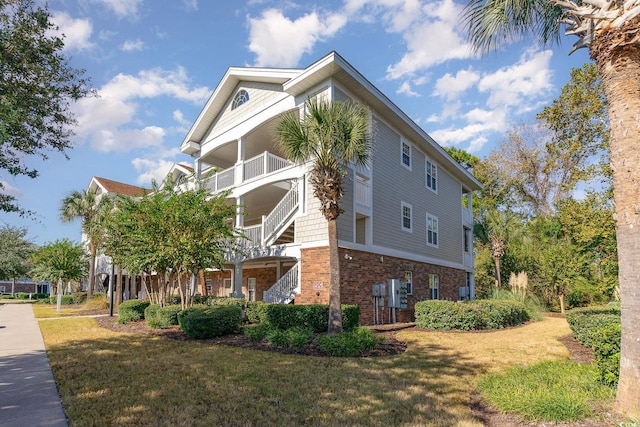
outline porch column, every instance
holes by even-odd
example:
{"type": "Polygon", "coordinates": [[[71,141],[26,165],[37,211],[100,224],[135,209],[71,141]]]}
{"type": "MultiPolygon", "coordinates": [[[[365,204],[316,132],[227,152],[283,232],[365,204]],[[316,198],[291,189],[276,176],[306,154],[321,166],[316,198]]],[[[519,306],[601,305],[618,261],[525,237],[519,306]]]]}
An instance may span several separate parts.
{"type": "Polygon", "coordinates": [[[231,296],[237,298],[244,298],[244,294],[242,292],[242,264],[243,263],[239,262],[234,264],[234,269],[232,273],[233,291],[231,296]]]}
{"type": "Polygon", "coordinates": [[[236,198],[236,203],[237,207],[236,212],[236,216],[235,227],[239,229],[243,228],[244,226],[244,196],[240,196],[236,198]]]}
{"type": "Polygon", "coordinates": [[[241,184],[244,180],[244,171],[245,149],[245,139],[246,138],[242,137],[237,140],[237,160],[235,164],[234,173],[235,184],[237,185],[241,184]]]}

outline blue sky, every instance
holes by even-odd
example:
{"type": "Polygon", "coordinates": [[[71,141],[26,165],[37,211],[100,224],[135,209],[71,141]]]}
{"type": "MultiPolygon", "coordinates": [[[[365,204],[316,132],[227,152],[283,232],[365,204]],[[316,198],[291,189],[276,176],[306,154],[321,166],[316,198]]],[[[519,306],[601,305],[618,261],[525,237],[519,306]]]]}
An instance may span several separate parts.
{"type": "Polygon", "coordinates": [[[567,56],[574,39],[564,37],[561,46],[544,49],[524,41],[482,58],[470,51],[459,16],[464,3],[451,0],[334,0],[321,2],[253,0],[244,1],[198,0],[48,0],[49,10],[65,38],[65,51],[74,67],[85,69],[100,97],[83,100],[72,108],[78,123],[69,160],[54,152],[46,162],[34,157],[27,161],[41,172],[37,180],[10,177],[0,170],[0,179],[9,193],[16,196],[23,208],[37,212],[35,219],[26,219],[0,212],[0,223],[29,228],[28,237],[39,245],[62,238],[80,241],[80,224],[62,224],[57,217],[61,201],[70,191],[86,189],[93,175],[147,187],[152,179],[161,180],[174,162],[191,163],[191,159],[178,151],[179,144],[229,66],[297,67],[304,68],[334,49],[443,146],[457,146],[483,158],[498,145],[509,128],[529,119],[559,94],[560,87],[568,81],[571,67],[580,67],[589,59],[586,49],[567,56]]]}

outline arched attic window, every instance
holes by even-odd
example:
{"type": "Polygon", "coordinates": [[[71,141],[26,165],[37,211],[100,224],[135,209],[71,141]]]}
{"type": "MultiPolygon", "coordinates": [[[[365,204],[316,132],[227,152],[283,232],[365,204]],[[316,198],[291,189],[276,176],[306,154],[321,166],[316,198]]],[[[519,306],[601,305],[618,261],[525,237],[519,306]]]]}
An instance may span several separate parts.
{"type": "Polygon", "coordinates": [[[232,110],[233,110],[239,107],[249,101],[249,95],[247,91],[243,89],[239,91],[238,91],[234,97],[232,104],[232,110]]]}

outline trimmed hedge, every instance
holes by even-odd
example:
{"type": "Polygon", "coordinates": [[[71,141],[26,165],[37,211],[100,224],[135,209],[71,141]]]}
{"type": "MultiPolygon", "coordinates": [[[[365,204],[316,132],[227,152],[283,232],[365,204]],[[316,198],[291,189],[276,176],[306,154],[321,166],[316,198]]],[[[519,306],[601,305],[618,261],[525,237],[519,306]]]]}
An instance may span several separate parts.
{"type": "Polygon", "coordinates": [[[350,357],[359,356],[372,349],[375,348],[376,344],[384,340],[376,336],[374,331],[370,329],[357,327],[358,328],[342,334],[322,335],[317,338],[317,343],[319,348],[328,355],[336,357],[350,357]]]}
{"type": "Polygon", "coordinates": [[[129,322],[136,321],[144,319],[145,315],[145,309],[150,305],[150,301],[144,300],[131,299],[123,302],[118,307],[118,323],[124,324],[129,322]]]}
{"type": "MultiPolygon", "coordinates": [[[[72,295],[62,295],[61,300],[61,305],[73,305],[74,303],[72,295]]],[[[49,302],[52,304],[57,304],[57,295],[54,295],[49,297],[49,302]]]]}
{"type": "Polygon", "coordinates": [[[513,300],[477,300],[458,302],[439,300],[419,301],[415,306],[416,326],[427,329],[448,330],[454,329],[459,330],[471,330],[500,329],[505,327],[518,325],[530,320],[525,305],[521,302],[513,300]]]}
{"type": "Polygon", "coordinates": [[[144,317],[149,327],[158,329],[162,328],[166,328],[172,325],[178,325],[178,314],[182,309],[180,305],[170,305],[162,308],[160,305],[151,304],[144,310],[144,317]]]}
{"type": "Polygon", "coordinates": [[[260,314],[261,306],[265,306],[265,303],[261,301],[256,301],[252,302],[247,302],[245,312],[247,323],[260,323],[260,314]]]}
{"type": "Polygon", "coordinates": [[[181,311],[178,315],[178,322],[182,331],[190,338],[199,339],[209,338],[231,334],[239,330],[242,322],[242,309],[234,305],[210,307],[202,305],[196,305],[181,311]]]}
{"type": "MultiPolygon", "coordinates": [[[[301,305],[283,304],[263,304],[257,306],[257,310],[260,321],[276,329],[286,330],[295,327],[309,327],[316,333],[322,333],[328,331],[329,306],[324,304],[301,305]]],[[[359,326],[360,308],[356,305],[342,305],[343,330],[346,331],[352,330],[359,326]]]]}
{"type": "MultiPolygon", "coordinates": [[[[195,295],[192,299],[193,305],[219,306],[223,306],[228,305],[237,306],[241,308],[245,308],[245,299],[243,298],[226,297],[195,295]]],[[[181,297],[178,295],[174,295],[169,298],[168,304],[175,305],[181,304],[181,297]]]]}
{"type": "Polygon", "coordinates": [[[603,383],[613,387],[617,385],[619,377],[619,371],[621,336],[620,309],[618,305],[609,305],[594,307],[578,308],[567,312],[566,317],[575,339],[582,344],[593,349],[599,374],[598,379],[603,383]]]}
{"type": "Polygon", "coordinates": [[[87,292],[73,292],[71,295],[73,299],[73,303],[76,304],[81,304],[85,302],[87,298],[87,292]]]}

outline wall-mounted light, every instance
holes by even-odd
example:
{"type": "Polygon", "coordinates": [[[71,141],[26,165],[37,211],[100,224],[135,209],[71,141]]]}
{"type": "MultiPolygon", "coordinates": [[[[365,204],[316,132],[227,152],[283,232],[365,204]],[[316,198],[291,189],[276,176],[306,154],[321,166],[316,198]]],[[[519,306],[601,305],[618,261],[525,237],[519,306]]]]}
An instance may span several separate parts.
{"type": "Polygon", "coordinates": [[[380,258],[380,262],[383,263],[384,262],[384,258],[382,255],[380,258]]]}
{"type": "Polygon", "coordinates": [[[345,254],[345,259],[347,260],[351,260],[353,259],[352,256],[351,256],[347,254],[345,254]]]}

